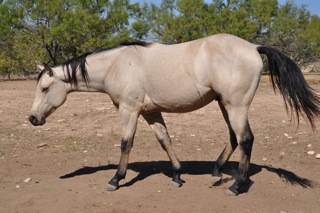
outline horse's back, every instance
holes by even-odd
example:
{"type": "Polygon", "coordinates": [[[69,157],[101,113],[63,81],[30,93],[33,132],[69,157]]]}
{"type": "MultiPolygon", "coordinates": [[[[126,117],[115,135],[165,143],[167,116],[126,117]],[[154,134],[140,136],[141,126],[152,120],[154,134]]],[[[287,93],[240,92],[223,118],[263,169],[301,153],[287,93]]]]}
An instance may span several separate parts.
{"type": "Polygon", "coordinates": [[[162,90],[168,91],[163,94],[172,94],[176,91],[185,91],[193,97],[190,98],[202,98],[202,105],[206,104],[219,96],[231,97],[239,93],[238,97],[245,93],[245,102],[249,102],[253,95],[258,83],[262,66],[262,60],[254,44],[235,36],[227,34],[218,34],[190,42],[174,45],[167,45],[155,44],[156,55],[149,56],[152,61],[146,71],[152,75],[149,79],[153,79],[152,84],[160,84],[162,87],[156,90],[157,93],[162,90]]]}
{"type": "MultiPolygon", "coordinates": [[[[129,60],[130,68],[124,72],[129,82],[134,82],[134,86],[139,88],[139,93],[144,93],[144,110],[147,111],[157,110],[173,112],[183,112],[195,110],[209,103],[215,99],[226,98],[238,94],[241,99],[241,93],[247,93],[247,91],[254,93],[253,88],[256,88],[262,65],[261,58],[256,50],[256,46],[240,38],[226,34],[218,34],[212,36],[189,42],[173,45],[167,45],[154,43],[146,47],[131,47],[127,48],[126,53],[121,56],[121,65],[124,60],[129,60]],[[136,68],[132,68],[134,63],[136,68]]],[[[249,94],[249,100],[253,94],[249,94]]]]}

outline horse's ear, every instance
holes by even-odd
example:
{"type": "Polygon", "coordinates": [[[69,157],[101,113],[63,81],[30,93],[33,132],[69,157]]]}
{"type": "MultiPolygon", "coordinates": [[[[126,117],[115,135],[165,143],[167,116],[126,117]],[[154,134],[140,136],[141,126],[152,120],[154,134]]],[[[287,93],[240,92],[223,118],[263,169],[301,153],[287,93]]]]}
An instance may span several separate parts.
{"type": "Polygon", "coordinates": [[[47,72],[50,77],[53,77],[53,71],[49,65],[48,64],[44,64],[44,68],[47,72]]]}
{"type": "Polygon", "coordinates": [[[39,63],[40,62],[35,62],[35,71],[39,71],[40,72],[46,68],[39,63]]]}

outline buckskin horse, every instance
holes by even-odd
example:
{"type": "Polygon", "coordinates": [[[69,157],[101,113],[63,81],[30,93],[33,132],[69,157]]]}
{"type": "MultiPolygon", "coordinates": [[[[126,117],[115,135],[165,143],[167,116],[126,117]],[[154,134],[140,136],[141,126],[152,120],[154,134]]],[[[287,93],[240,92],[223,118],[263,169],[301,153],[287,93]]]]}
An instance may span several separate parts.
{"type": "Polygon", "coordinates": [[[248,109],[258,86],[263,67],[263,63],[260,54],[266,55],[268,60],[268,68],[274,90],[278,89],[283,97],[287,111],[298,118],[299,123],[299,115],[307,119],[314,130],[320,114],[320,98],[312,88],[308,86],[298,66],[289,58],[274,48],[252,44],[247,41],[235,36],[227,34],[218,34],[212,36],[184,43],[172,45],[166,45],[158,43],[137,42],[123,44],[116,47],[87,53],[69,60],[56,67],[38,66],[41,70],[38,79],[34,101],[29,118],[30,122],[36,126],[45,124],[46,118],[65,102],[68,93],[76,91],[102,92],[108,94],[116,107],[119,111],[122,131],[121,154],[120,161],[115,176],[109,181],[107,189],[111,191],[119,189],[119,181],[125,178],[130,151],[132,147],[137,125],[137,120],[140,115],[147,121],[171,161],[173,169],[172,183],[177,186],[181,186],[183,182],[180,178],[181,170],[181,165],[172,145],[163,117],[161,112],[174,113],[190,112],[205,106],[215,99],[218,103],[229,129],[230,141],[216,161],[213,170],[213,185],[217,184],[222,178],[222,170],[235,149],[239,145],[241,156],[239,161],[238,174],[235,181],[227,191],[227,195],[238,195],[248,179],[248,172],[254,138],[248,120],[248,109]]]}

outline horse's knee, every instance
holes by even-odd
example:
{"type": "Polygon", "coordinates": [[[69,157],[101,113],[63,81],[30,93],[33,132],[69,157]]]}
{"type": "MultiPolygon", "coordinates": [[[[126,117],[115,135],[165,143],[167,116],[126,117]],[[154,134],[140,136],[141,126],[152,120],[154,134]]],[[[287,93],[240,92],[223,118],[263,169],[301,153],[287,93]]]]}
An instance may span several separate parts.
{"type": "Polygon", "coordinates": [[[121,151],[124,152],[129,152],[133,146],[133,145],[132,141],[126,140],[123,139],[121,142],[121,151]]]}

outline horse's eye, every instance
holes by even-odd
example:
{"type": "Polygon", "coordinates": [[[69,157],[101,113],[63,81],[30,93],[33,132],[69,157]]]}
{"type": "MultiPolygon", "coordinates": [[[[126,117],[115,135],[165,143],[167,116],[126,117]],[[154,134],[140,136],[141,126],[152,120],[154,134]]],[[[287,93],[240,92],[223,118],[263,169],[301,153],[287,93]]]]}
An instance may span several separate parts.
{"type": "Polygon", "coordinates": [[[42,92],[45,93],[46,93],[50,90],[49,89],[48,87],[44,87],[43,89],[42,87],[42,92]]]}

